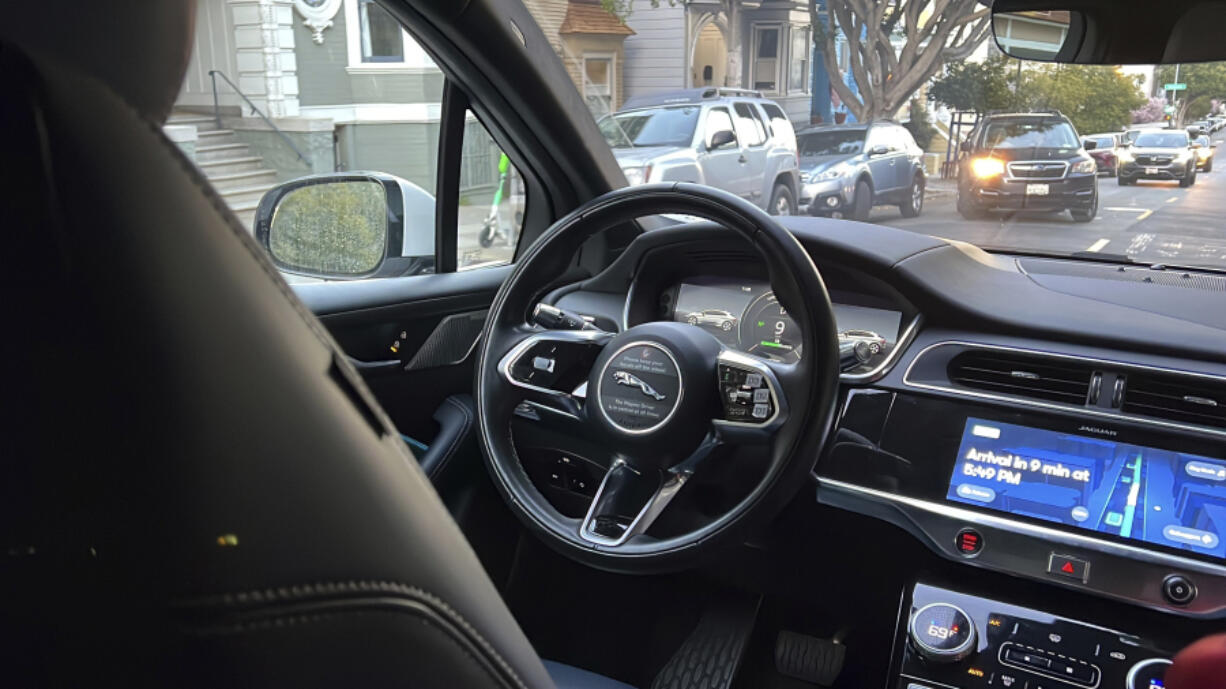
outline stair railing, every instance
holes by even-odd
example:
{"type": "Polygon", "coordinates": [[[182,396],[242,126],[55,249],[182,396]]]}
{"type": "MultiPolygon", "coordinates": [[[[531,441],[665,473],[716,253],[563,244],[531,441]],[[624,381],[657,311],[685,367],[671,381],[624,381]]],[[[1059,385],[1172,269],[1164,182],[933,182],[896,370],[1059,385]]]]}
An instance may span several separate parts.
{"type": "Polygon", "coordinates": [[[311,165],[308,159],[287,135],[246,96],[228,76],[218,70],[210,70],[208,73],[212,80],[212,90],[216,123],[219,129],[223,127],[219,102],[217,79],[218,75],[227,83],[236,94],[240,96],[253,111],[284,141],[303,163],[311,165]]]}

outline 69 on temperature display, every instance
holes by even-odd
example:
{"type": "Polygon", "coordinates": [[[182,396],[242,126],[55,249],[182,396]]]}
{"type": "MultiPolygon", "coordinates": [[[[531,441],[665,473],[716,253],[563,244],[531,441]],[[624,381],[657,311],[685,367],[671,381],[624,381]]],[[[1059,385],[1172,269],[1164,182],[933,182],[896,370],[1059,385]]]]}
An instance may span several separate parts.
{"type": "Polygon", "coordinates": [[[974,649],[976,636],[974,625],[965,612],[956,606],[945,603],[932,603],[921,608],[912,615],[909,627],[909,637],[912,645],[919,654],[927,660],[937,662],[955,662],[964,658],[974,649]]]}

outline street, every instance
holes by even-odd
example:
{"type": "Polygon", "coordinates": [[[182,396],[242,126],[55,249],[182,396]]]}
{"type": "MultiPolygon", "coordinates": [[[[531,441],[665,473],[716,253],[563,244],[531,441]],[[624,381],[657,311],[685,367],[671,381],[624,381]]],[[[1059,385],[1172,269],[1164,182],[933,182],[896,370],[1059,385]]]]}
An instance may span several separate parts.
{"type": "Polygon", "coordinates": [[[1084,252],[1123,255],[1140,262],[1226,267],[1226,169],[1218,168],[1215,172],[1199,173],[1195,185],[1186,189],[1171,181],[1142,181],[1134,186],[1120,187],[1115,178],[1099,177],[1099,209],[1097,217],[1089,223],[1075,223],[1067,212],[998,214],[983,220],[967,221],[956,212],[953,180],[934,180],[922,215],[913,219],[902,218],[896,207],[875,207],[870,222],[966,242],[982,247],[1058,253],[1084,252]]]}

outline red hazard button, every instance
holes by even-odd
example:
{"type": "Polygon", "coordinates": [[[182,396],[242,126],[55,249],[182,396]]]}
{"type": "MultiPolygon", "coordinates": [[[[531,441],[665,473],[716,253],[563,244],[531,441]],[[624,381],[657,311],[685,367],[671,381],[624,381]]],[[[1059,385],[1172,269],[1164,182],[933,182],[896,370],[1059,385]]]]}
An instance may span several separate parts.
{"type": "Polygon", "coordinates": [[[964,528],[958,532],[955,538],[955,547],[960,554],[967,557],[972,557],[980,552],[983,547],[983,537],[978,531],[972,528],[964,528]]]}
{"type": "Polygon", "coordinates": [[[1076,580],[1082,583],[1087,582],[1090,562],[1069,556],[1052,553],[1049,558],[1048,573],[1064,578],[1076,580]]]}

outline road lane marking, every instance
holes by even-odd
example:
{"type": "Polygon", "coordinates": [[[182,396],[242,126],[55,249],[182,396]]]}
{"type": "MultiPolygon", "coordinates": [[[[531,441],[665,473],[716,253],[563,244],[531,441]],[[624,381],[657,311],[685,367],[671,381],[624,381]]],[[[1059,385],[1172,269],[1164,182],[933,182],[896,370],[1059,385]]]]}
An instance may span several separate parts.
{"type": "Polygon", "coordinates": [[[1138,222],[1139,222],[1144,220],[1152,215],[1154,211],[1152,210],[1146,210],[1136,218],[1138,222]]]}
{"type": "Polygon", "coordinates": [[[1104,207],[1103,210],[1121,212],[1134,212],[1139,213],[1146,212],[1147,209],[1136,207],[1104,207]]]}
{"type": "Polygon", "coordinates": [[[1154,239],[1153,233],[1142,233],[1135,236],[1126,250],[1126,255],[1135,255],[1140,253],[1145,250],[1154,239]]]}
{"type": "Polygon", "coordinates": [[[1171,203],[1176,201],[1180,198],[1177,196],[1173,196],[1175,197],[1171,197],[1166,200],[1166,203],[1171,203]]]}
{"type": "Polygon", "coordinates": [[[1098,240],[1085,250],[1088,252],[1098,252],[1102,250],[1111,240],[1107,238],[1101,238],[1098,240]]]}

